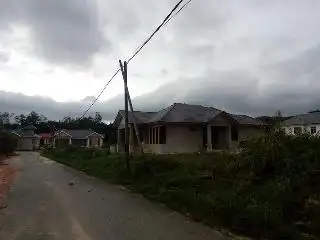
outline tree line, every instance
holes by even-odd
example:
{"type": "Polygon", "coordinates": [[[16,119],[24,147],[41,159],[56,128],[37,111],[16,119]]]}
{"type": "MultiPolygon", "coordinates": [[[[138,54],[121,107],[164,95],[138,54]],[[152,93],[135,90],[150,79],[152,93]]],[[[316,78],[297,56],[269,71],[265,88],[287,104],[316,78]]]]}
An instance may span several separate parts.
{"type": "Polygon", "coordinates": [[[34,110],[28,114],[23,114],[17,115],[13,113],[5,112],[0,112],[0,128],[9,130],[13,130],[21,128],[28,125],[33,125],[37,128],[35,133],[50,133],[53,131],[60,129],[91,129],[100,134],[105,135],[105,141],[110,143],[114,143],[116,139],[116,131],[112,124],[107,124],[102,121],[102,117],[99,112],[96,112],[94,117],[89,116],[81,119],[77,118],[65,117],[61,120],[56,121],[50,120],[45,116],[35,112],[34,110]]]}

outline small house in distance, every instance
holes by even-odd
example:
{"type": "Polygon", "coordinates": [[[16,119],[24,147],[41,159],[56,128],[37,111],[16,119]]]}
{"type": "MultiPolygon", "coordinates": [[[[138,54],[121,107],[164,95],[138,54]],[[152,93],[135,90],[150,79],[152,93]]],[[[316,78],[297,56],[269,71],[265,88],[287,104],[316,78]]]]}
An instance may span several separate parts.
{"type": "Polygon", "coordinates": [[[53,143],[52,142],[53,137],[51,133],[42,133],[38,134],[40,135],[40,144],[41,146],[45,145],[49,145],[53,143]]]}
{"type": "MultiPolygon", "coordinates": [[[[267,125],[258,119],[243,115],[239,115],[231,114],[221,110],[210,107],[206,107],[199,105],[195,105],[176,103],[169,107],[156,112],[134,112],[134,114],[129,113],[130,151],[133,152],[138,151],[138,144],[135,135],[133,124],[133,118],[137,124],[140,135],[142,139],[144,151],[147,152],[164,154],[173,153],[185,153],[200,152],[204,151],[211,152],[215,150],[234,150],[238,148],[240,143],[246,139],[259,136],[263,134],[267,125]]],[[[120,110],[117,115],[114,122],[114,126],[118,129],[117,146],[117,151],[123,151],[124,147],[124,111],[120,110]]]]}
{"type": "Polygon", "coordinates": [[[297,115],[291,118],[290,118],[283,122],[283,128],[287,134],[290,134],[295,135],[307,132],[313,135],[318,134],[320,133],[320,111],[316,111],[308,113],[297,115]]]}
{"type": "Polygon", "coordinates": [[[17,150],[24,151],[22,150],[29,151],[30,151],[38,149],[40,144],[40,136],[36,134],[35,133],[36,127],[32,125],[28,125],[20,129],[14,130],[11,132],[18,137],[17,150]]]}
{"type": "Polygon", "coordinates": [[[102,147],[104,138],[101,134],[97,133],[90,129],[86,130],[80,129],[81,130],[77,130],[61,129],[63,130],[59,130],[54,133],[53,142],[53,147],[63,147],[69,145],[71,145],[81,147],[102,147]]]}

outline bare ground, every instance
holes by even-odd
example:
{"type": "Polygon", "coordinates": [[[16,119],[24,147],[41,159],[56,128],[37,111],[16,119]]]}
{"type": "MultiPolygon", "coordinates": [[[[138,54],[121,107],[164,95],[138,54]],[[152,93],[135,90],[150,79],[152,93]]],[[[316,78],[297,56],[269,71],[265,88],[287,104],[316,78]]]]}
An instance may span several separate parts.
{"type": "Polygon", "coordinates": [[[6,207],[6,203],[5,202],[6,196],[11,186],[16,175],[17,171],[16,167],[14,167],[11,163],[10,165],[9,159],[2,156],[0,156],[0,209],[6,207]]]}

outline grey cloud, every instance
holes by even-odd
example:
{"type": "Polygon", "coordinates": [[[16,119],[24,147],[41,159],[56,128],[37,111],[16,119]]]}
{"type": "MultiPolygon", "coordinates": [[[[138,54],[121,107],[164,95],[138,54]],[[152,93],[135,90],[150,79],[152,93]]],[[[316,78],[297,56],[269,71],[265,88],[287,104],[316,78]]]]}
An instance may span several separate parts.
{"type": "Polygon", "coordinates": [[[192,61],[200,63],[203,63],[203,65],[209,65],[206,63],[212,63],[214,59],[214,49],[215,49],[214,45],[210,44],[200,44],[196,45],[190,46],[183,50],[181,49],[182,50],[181,55],[182,59],[184,56],[185,58],[192,57],[192,61]]]}
{"type": "Polygon", "coordinates": [[[8,0],[3,0],[5,1],[0,1],[0,28],[6,28],[4,29],[8,30],[8,24],[10,20],[13,17],[12,14],[14,11],[13,5],[12,1],[8,0]]]}
{"type": "MultiPolygon", "coordinates": [[[[151,110],[167,106],[175,102],[181,102],[211,106],[231,112],[248,114],[253,116],[266,115],[273,115],[278,109],[287,115],[303,113],[320,107],[320,83],[318,79],[320,67],[308,72],[309,81],[313,82],[313,85],[309,82],[305,83],[305,73],[303,70],[303,65],[301,61],[302,69],[294,77],[294,82],[290,73],[293,69],[289,66],[286,72],[283,68],[278,69],[273,65],[273,70],[282,78],[272,79],[273,83],[267,86],[261,85],[261,79],[265,77],[265,73],[260,75],[254,75],[249,72],[243,71],[226,71],[224,72],[210,71],[203,75],[193,78],[182,79],[167,84],[158,89],[154,92],[138,97],[134,100],[134,104],[140,109],[151,110]],[[284,76],[291,76],[285,79],[284,76]]],[[[299,58],[290,59],[286,62],[280,63],[293,67],[299,58]]],[[[303,53],[306,62],[311,61],[303,53]]]]}
{"type": "MultiPolygon", "coordinates": [[[[58,120],[63,118],[64,116],[79,117],[81,116],[85,109],[89,104],[87,99],[82,101],[74,102],[63,103],[57,102],[51,99],[38,96],[28,96],[18,93],[14,93],[10,92],[0,91],[0,112],[6,112],[4,111],[12,112],[16,114],[22,113],[26,114],[32,111],[35,111],[46,116],[50,119],[58,120]]],[[[114,114],[117,110],[111,107],[104,108],[101,103],[97,103],[94,109],[88,114],[92,114],[96,111],[100,111],[105,119],[109,120],[114,118],[114,114]]]]}
{"type": "MultiPolygon", "coordinates": [[[[300,5],[292,1],[277,7],[277,1],[264,1],[260,4],[255,1],[245,1],[238,4],[227,1],[194,1],[175,18],[158,37],[158,42],[155,38],[151,43],[155,48],[149,47],[144,50],[145,57],[151,56],[152,64],[147,64],[148,74],[140,67],[132,74],[138,78],[137,85],[142,84],[143,78],[153,82],[152,74],[160,79],[162,74],[164,82],[168,82],[168,77],[178,79],[174,82],[170,82],[151,93],[137,97],[133,100],[136,110],[156,110],[176,102],[181,102],[213,106],[231,112],[255,115],[273,114],[278,108],[287,114],[300,113],[320,107],[320,84],[318,78],[320,74],[320,52],[317,20],[312,26],[307,18],[309,13],[313,20],[311,5],[305,4],[304,11],[300,11],[300,5]],[[225,71],[213,71],[213,66],[220,63],[225,71]],[[313,47],[298,54],[297,51],[312,45],[313,47]],[[278,19],[275,15],[282,10],[286,10],[278,19]],[[243,70],[234,70],[239,62],[243,70]],[[285,56],[293,56],[284,61],[285,56]],[[311,15],[307,10],[309,5],[311,15]],[[298,21],[300,26],[294,26],[298,21]],[[303,27],[307,31],[300,31],[303,27]],[[152,65],[156,66],[154,71],[152,65]]],[[[51,61],[62,63],[86,64],[103,45],[103,39],[96,16],[96,7],[90,1],[34,0],[26,0],[20,3],[21,9],[14,5],[18,0],[4,1],[11,4],[3,5],[3,1],[0,2],[0,22],[4,26],[14,18],[4,12],[15,12],[17,16],[14,20],[29,24],[37,53],[51,61]]],[[[124,41],[114,47],[127,47],[136,36],[145,36],[158,22],[158,8],[165,6],[162,1],[156,4],[150,1],[140,1],[125,4],[113,0],[106,16],[106,29],[111,28],[120,36],[130,35],[130,40],[123,37],[124,41]],[[121,17],[115,9],[120,9],[125,13],[121,17]],[[145,3],[153,9],[148,12],[145,3]]],[[[79,116],[84,108],[90,104],[91,96],[81,102],[65,103],[57,103],[52,100],[5,93],[0,93],[0,106],[8,111],[29,111],[33,109],[39,111],[51,118],[59,118],[71,114],[79,116]]],[[[112,119],[118,109],[123,108],[123,95],[104,102],[98,102],[92,111],[100,111],[106,120],[112,119]]],[[[140,62],[144,62],[142,54],[140,62]]]]}
{"type": "Polygon", "coordinates": [[[160,107],[164,107],[170,105],[175,102],[182,102],[192,104],[198,104],[215,107],[221,109],[232,112],[255,114],[262,112],[257,108],[252,105],[251,100],[258,87],[258,81],[247,73],[245,72],[209,72],[203,76],[200,76],[196,78],[192,78],[182,79],[165,85],[153,92],[149,94],[138,97],[133,101],[138,108],[141,108],[143,104],[147,110],[156,109],[160,107]]]}
{"type": "MultiPolygon", "coordinates": [[[[288,88],[273,85],[273,87],[261,87],[259,84],[259,77],[253,75],[248,72],[242,71],[232,71],[224,72],[210,71],[205,74],[196,78],[181,79],[164,85],[153,92],[139,96],[133,99],[135,110],[148,111],[155,111],[168,106],[175,102],[182,102],[192,104],[198,104],[215,107],[232,113],[247,114],[253,116],[266,115],[273,115],[279,108],[286,115],[301,113],[305,112],[309,110],[319,108],[320,102],[320,97],[317,88],[304,89],[303,91],[298,87],[294,85],[288,88]]],[[[61,119],[65,116],[79,117],[90,104],[93,98],[89,96],[83,100],[78,102],[59,103],[47,98],[37,97],[38,96],[31,97],[20,94],[4,92],[0,92],[0,111],[8,111],[18,113],[34,110],[49,117],[49,119],[61,119]]],[[[123,108],[124,99],[123,94],[103,102],[97,102],[95,106],[90,110],[89,115],[97,111],[101,113],[104,120],[113,120],[118,110],[123,108]]]]}
{"type": "Polygon", "coordinates": [[[162,68],[159,74],[160,77],[164,77],[168,75],[169,73],[169,71],[167,69],[163,68],[162,68]]]}
{"type": "Polygon", "coordinates": [[[319,44],[306,50],[302,52],[294,57],[287,60],[271,64],[265,67],[270,71],[274,71],[279,74],[279,77],[281,77],[281,80],[287,82],[287,81],[292,82],[299,80],[308,80],[301,77],[307,76],[310,79],[318,82],[318,78],[320,69],[320,44],[319,44]]]}
{"type": "Polygon", "coordinates": [[[104,37],[98,21],[98,14],[97,7],[93,1],[85,0],[80,1],[74,0],[26,0],[22,1],[16,0],[5,0],[1,2],[0,8],[3,8],[0,13],[5,12],[6,13],[0,22],[6,23],[10,22],[17,23],[26,24],[31,27],[31,32],[33,47],[36,53],[40,56],[51,62],[61,64],[84,65],[90,64],[94,54],[104,48],[108,48],[110,44],[104,37]]]}
{"type": "Polygon", "coordinates": [[[0,49],[0,64],[3,63],[4,63],[8,62],[10,58],[10,54],[8,52],[2,51],[0,49]]]}

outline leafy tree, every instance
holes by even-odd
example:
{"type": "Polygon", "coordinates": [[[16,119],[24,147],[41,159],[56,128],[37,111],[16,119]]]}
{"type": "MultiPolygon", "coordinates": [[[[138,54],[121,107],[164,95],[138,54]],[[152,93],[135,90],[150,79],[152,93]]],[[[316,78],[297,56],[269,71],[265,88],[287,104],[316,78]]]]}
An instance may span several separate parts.
{"type": "Polygon", "coordinates": [[[74,120],[72,118],[68,116],[69,117],[64,117],[62,121],[65,123],[67,123],[67,124],[72,122],[74,120]]]}
{"type": "Polygon", "coordinates": [[[101,123],[102,119],[102,117],[99,112],[96,112],[94,120],[95,123],[101,123]]]}
{"type": "Polygon", "coordinates": [[[40,116],[40,115],[33,111],[29,113],[26,118],[26,124],[38,125],[41,121],[42,120],[40,116]]]}
{"type": "Polygon", "coordinates": [[[320,109],[315,109],[317,110],[312,110],[307,113],[315,113],[320,112],[320,109]]]}
{"type": "Polygon", "coordinates": [[[3,132],[0,131],[0,155],[8,155],[14,152],[15,149],[17,145],[17,141],[18,141],[16,137],[12,134],[11,133],[3,132]]]}
{"type": "Polygon", "coordinates": [[[0,113],[0,125],[2,126],[10,123],[10,118],[11,116],[9,112],[2,112],[4,113],[0,113]]]}
{"type": "Polygon", "coordinates": [[[26,124],[26,119],[27,117],[23,114],[21,114],[14,117],[14,118],[17,124],[20,124],[18,125],[22,126],[26,124]]]}

